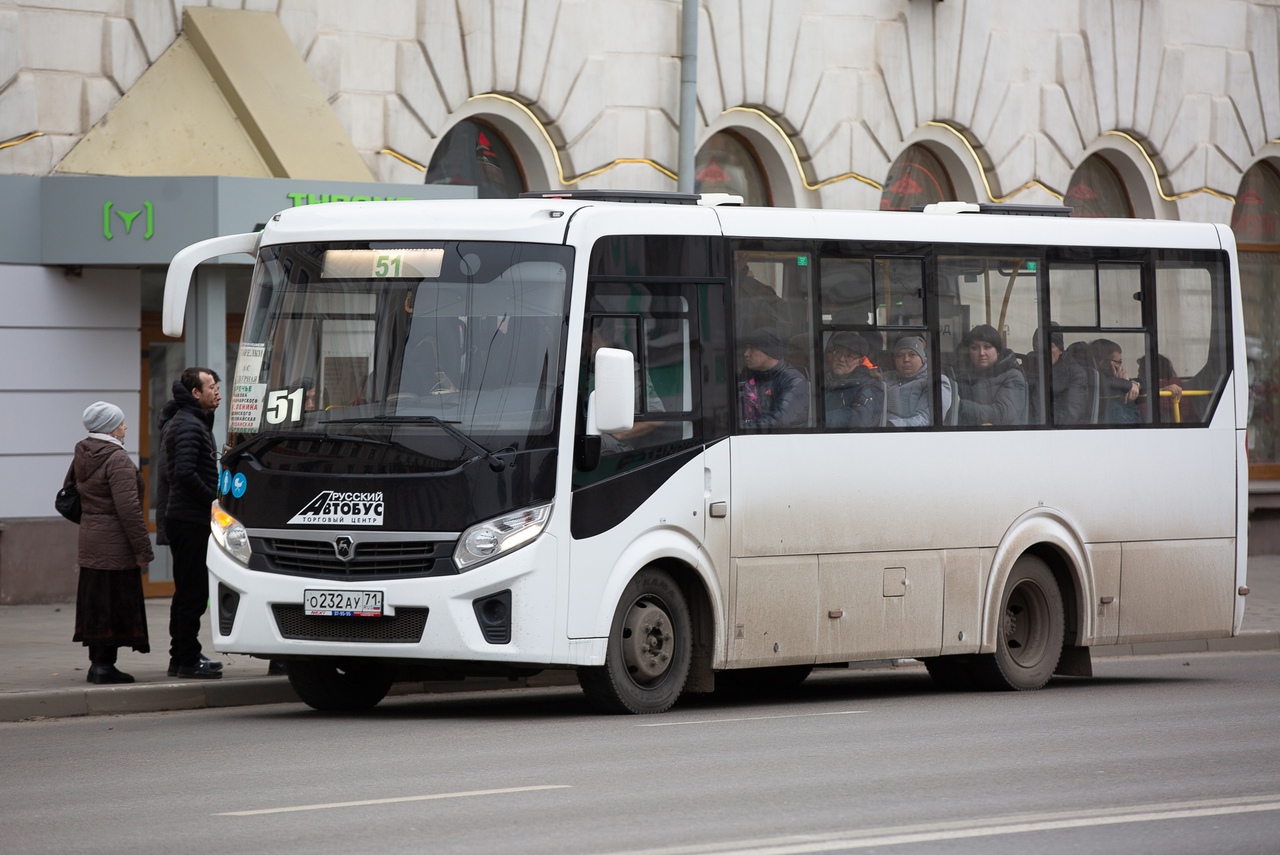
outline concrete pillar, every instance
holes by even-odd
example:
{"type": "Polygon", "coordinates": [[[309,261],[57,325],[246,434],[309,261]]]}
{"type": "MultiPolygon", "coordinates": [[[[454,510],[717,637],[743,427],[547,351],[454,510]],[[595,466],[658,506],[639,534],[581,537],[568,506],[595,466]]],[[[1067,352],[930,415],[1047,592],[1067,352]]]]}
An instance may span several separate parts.
{"type": "Polygon", "coordinates": [[[226,327],[226,303],[227,279],[225,269],[212,265],[202,265],[195,271],[194,286],[190,291],[186,329],[186,364],[206,367],[215,371],[222,380],[221,386],[224,396],[224,404],[215,412],[214,433],[215,443],[220,449],[226,440],[226,408],[229,404],[231,377],[227,356],[226,327]]]}

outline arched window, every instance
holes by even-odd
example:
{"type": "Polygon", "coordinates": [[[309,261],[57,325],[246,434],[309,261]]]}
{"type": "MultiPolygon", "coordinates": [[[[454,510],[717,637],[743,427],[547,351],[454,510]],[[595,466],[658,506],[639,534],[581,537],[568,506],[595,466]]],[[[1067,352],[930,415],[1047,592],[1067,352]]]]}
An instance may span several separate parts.
{"type": "Polygon", "coordinates": [[[480,199],[514,198],[526,189],[519,163],[506,142],[491,126],[475,120],[464,120],[459,123],[442,138],[433,155],[425,176],[425,184],[461,185],[475,186],[480,199]]]}
{"type": "Polygon", "coordinates": [[[953,182],[939,159],[923,145],[912,145],[899,156],[890,169],[882,194],[880,204],[880,210],[905,211],[917,206],[956,199],[953,182]]]}
{"type": "Polygon", "coordinates": [[[743,196],[745,206],[767,206],[772,204],[767,180],[756,154],[744,139],[731,131],[721,131],[712,136],[703,146],[696,156],[695,165],[695,193],[727,193],[743,196]]]}
{"type": "Polygon", "coordinates": [[[1260,162],[1247,171],[1239,187],[1231,224],[1236,237],[1241,282],[1250,388],[1248,441],[1251,480],[1280,480],[1280,172],[1269,163],[1260,162]]]}
{"type": "Polygon", "coordinates": [[[1096,154],[1088,157],[1075,172],[1065,194],[1064,204],[1073,208],[1071,216],[1090,218],[1114,217],[1129,218],[1134,216],[1133,207],[1128,192],[1120,175],[1114,167],[1102,156],[1096,154]]]}

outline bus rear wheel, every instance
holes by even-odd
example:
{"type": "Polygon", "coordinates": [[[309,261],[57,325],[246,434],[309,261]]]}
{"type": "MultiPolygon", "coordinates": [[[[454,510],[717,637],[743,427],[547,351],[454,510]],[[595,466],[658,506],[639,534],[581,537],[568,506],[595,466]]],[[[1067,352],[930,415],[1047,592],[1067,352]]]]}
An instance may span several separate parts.
{"type": "Polygon", "coordinates": [[[388,664],[374,660],[321,659],[292,661],[288,662],[287,675],[293,690],[303,702],[315,709],[323,711],[358,711],[373,708],[385,697],[394,681],[394,671],[388,664]]]}
{"type": "Polygon", "coordinates": [[[1005,585],[996,636],[996,652],[975,657],[971,665],[971,673],[978,684],[985,689],[1027,691],[1039,689],[1047,683],[1056,668],[1063,649],[1065,620],[1062,598],[1055,578],[1045,563],[1035,556],[1023,555],[1015,564],[1005,585]]]}
{"type": "Polygon", "coordinates": [[[686,600],[672,577],[661,569],[647,568],[635,576],[625,589],[615,612],[603,666],[578,668],[579,682],[590,704],[599,711],[613,713],[651,714],[664,712],[672,706],[680,695],[687,679],[691,661],[691,620],[686,600]]]}

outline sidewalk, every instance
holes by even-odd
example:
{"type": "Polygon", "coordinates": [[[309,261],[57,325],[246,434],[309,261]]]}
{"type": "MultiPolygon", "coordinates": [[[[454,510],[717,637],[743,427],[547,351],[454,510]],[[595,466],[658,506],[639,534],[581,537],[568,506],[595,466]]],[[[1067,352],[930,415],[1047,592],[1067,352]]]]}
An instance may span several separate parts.
{"type": "MultiPolygon", "coordinates": [[[[152,653],[145,655],[122,649],[117,667],[135,677],[137,683],[120,686],[87,685],[87,650],[71,641],[74,625],[74,605],[0,606],[0,722],[39,717],[56,717],[299,702],[285,677],[268,677],[266,661],[230,654],[217,655],[212,647],[208,614],[203,621],[201,640],[206,654],[224,661],[222,680],[181,680],[167,677],[169,599],[147,600],[152,653]]],[[[1241,634],[1237,638],[1119,645],[1093,648],[1093,657],[1255,650],[1280,650],[1280,556],[1255,556],[1249,560],[1249,588],[1241,634]]],[[[464,681],[396,684],[392,694],[463,691],[574,684],[572,671],[551,671],[526,679],[469,679],[464,681]]]]}

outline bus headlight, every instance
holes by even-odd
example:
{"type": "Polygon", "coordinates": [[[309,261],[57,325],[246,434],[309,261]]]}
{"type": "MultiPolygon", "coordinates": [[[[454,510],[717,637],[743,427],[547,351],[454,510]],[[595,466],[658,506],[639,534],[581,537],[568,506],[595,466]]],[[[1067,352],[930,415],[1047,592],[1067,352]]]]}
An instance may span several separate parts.
{"type": "Polygon", "coordinates": [[[221,548],[244,565],[248,565],[252,553],[247,532],[241,523],[222,509],[216,501],[211,506],[211,526],[213,537],[221,548]]]}
{"type": "Polygon", "coordinates": [[[533,540],[541,533],[550,514],[551,503],[518,511],[469,527],[460,537],[453,556],[454,564],[460,572],[468,570],[497,556],[511,551],[533,540]]]}

